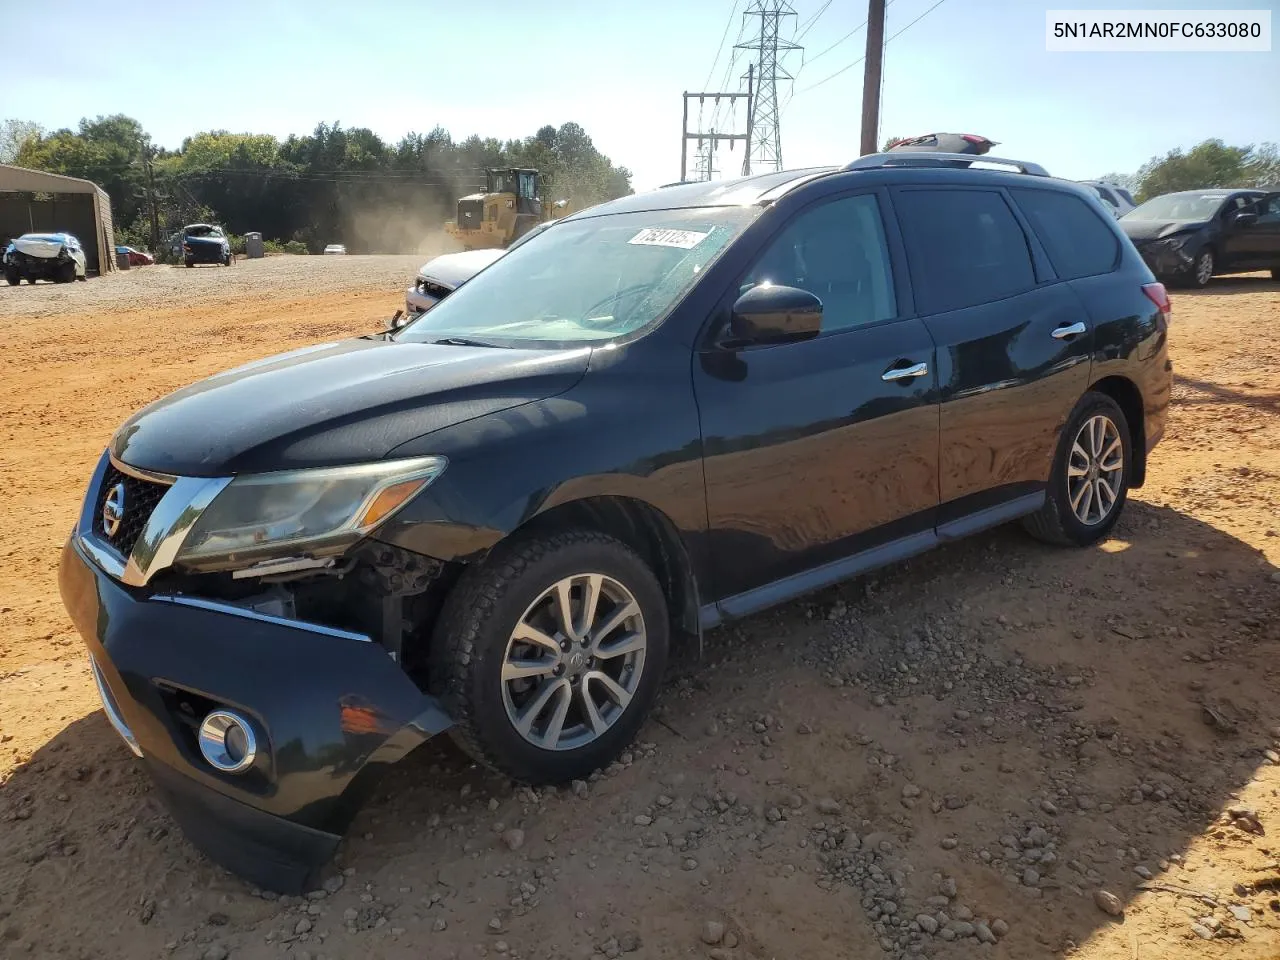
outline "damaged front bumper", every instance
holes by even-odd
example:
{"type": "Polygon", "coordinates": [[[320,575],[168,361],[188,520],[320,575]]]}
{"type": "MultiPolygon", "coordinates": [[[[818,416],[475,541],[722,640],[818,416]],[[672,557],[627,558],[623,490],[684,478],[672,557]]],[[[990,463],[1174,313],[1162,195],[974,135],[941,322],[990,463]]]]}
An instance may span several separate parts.
{"type": "Polygon", "coordinates": [[[1183,244],[1166,239],[1145,242],[1136,244],[1138,250],[1144,261],[1157,278],[1164,279],[1178,278],[1191,273],[1195,259],[1186,253],[1183,244]]]}
{"type": "Polygon", "coordinates": [[[108,719],[147,767],[163,799],[189,839],[211,859],[256,885],[283,893],[302,893],[331,856],[355,813],[384,769],[452,724],[435,699],[423,694],[380,644],[363,635],[179,594],[151,593],[126,586],[101,570],[74,533],[63,549],[59,578],[61,597],[90,652],[94,674],[108,719]],[[258,745],[254,764],[240,774],[223,773],[206,761],[196,740],[199,723],[213,709],[231,709],[249,721],[258,745]]]}

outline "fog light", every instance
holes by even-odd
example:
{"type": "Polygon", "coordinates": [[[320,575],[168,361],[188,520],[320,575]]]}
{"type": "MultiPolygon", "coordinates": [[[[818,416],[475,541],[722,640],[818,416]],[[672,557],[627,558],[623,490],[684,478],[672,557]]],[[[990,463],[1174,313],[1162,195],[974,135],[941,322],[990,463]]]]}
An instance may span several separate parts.
{"type": "Polygon", "coordinates": [[[242,773],[255,762],[257,748],[256,739],[249,721],[238,713],[228,710],[215,710],[206,716],[199,728],[198,741],[201,754],[214,768],[226,773],[242,773]]]}

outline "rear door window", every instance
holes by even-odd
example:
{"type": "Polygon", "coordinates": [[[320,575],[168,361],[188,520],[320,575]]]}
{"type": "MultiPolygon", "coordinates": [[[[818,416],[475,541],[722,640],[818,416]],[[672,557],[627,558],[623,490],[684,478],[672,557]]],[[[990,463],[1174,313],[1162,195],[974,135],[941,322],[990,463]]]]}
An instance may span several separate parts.
{"type": "Polygon", "coordinates": [[[1118,263],[1120,250],[1119,242],[1113,231],[1085,200],[1067,193],[1042,189],[1016,188],[1011,193],[1043,245],[1058,276],[1062,279],[1073,279],[1107,273],[1114,269],[1118,263]]]}
{"type": "Polygon", "coordinates": [[[1035,277],[1026,237],[1003,196],[997,191],[949,189],[906,190],[896,191],[894,201],[903,232],[919,313],[929,315],[1003,299],[1034,288],[1035,277]]]}

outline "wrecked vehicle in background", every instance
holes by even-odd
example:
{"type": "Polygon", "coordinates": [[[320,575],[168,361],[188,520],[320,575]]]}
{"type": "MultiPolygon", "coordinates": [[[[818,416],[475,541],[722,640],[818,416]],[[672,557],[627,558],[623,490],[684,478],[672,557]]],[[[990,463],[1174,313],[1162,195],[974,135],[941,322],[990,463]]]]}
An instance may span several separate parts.
{"type": "Polygon", "coordinates": [[[182,253],[185,266],[189,268],[198,263],[210,263],[230,266],[232,262],[230,241],[220,226],[207,224],[192,224],[184,227],[182,233],[182,253]]]}
{"type": "Polygon", "coordinates": [[[62,283],[86,279],[86,255],[78,239],[70,233],[27,233],[10,242],[3,253],[3,268],[6,282],[14,287],[24,280],[34,284],[38,279],[62,283]]]}
{"type": "Polygon", "coordinates": [[[435,257],[421,267],[412,285],[406,289],[406,310],[394,319],[389,328],[395,329],[429,310],[468,280],[495,261],[543,232],[556,221],[552,220],[535,225],[508,247],[460,251],[435,257]]]}

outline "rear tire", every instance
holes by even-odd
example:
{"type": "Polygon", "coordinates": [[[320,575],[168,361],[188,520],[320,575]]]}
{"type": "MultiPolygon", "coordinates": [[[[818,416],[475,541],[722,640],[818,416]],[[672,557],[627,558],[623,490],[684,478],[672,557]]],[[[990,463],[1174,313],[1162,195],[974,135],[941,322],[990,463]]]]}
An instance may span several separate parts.
{"type": "Polygon", "coordinates": [[[1280,267],[1271,269],[1271,278],[1275,281],[1280,282],[1280,267]]]}
{"type": "Polygon", "coordinates": [[[55,282],[60,283],[69,283],[74,282],[76,275],[76,266],[74,262],[70,262],[62,265],[57,268],[55,272],[55,282]]]}
{"type": "Polygon", "coordinates": [[[665,598],[653,572],[635,552],[616,539],[592,531],[569,531],[502,544],[483,562],[465,571],[447,600],[432,640],[432,685],[456,724],[451,735],[473,758],[491,768],[525,783],[560,783],[583,778],[615,759],[637,734],[657,695],[668,652],[668,616],[665,598]],[[569,609],[567,629],[561,611],[561,596],[569,609]]]}
{"type": "Polygon", "coordinates": [[[5,279],[9,286],[18,286],[21,282],[21,276],[16,269],[5,269],[5,279]]]}
{"type": "Polygon", "coordinates": [[[1125,504],[1132,471],[1131,431],[1123,412],[1116,402],[1105,394],[1090,390],[1080,399],[1063,430],[1053,464],[1044,507],[1022,520],[1022,525],[1031,535],[1047,543],[1066,546],[1088,546],[1104,538],[1116,524],[1125,504]]]}
{"type": "Polygon", "coordinates": [[[187,259],[189,260],[185,260],[185,266],[188,268],[194,268],[194,261],[187,259]]]}

